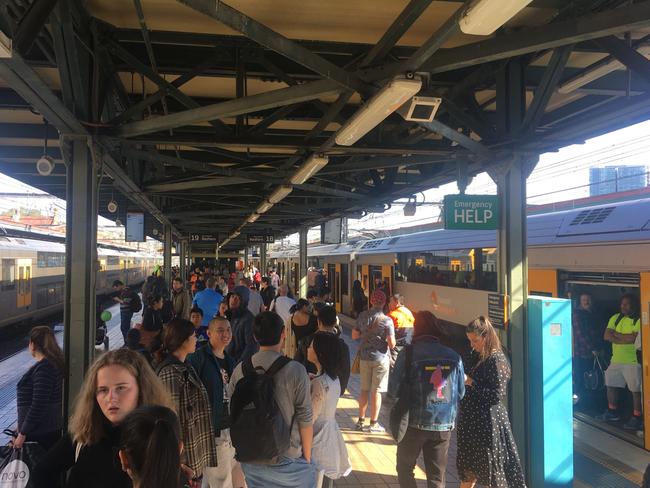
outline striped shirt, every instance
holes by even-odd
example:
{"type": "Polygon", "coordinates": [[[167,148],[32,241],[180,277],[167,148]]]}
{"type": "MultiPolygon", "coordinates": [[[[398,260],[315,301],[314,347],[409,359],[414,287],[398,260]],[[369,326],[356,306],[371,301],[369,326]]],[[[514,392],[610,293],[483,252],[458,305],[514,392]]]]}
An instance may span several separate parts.
{"type": "Polygon", "coordinates": [[[17,385],[17,397],[18,431],[26,435],[28,439],[30,435],[49,433],[62,428],[62,402],[63,374],[47,359],[43,359],[31,367],[20,380],[17,385]]]}

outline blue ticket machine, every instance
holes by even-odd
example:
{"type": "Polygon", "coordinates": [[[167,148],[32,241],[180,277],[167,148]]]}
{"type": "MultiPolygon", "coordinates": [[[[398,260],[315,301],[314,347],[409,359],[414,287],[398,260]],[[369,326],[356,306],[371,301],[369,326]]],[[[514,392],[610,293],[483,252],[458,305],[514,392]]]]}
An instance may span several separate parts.
{"type": "Polygon", "coordinates": [[[529,441],[529,470],[530,486],[536,488],[571,488],[573,484],[573,421],[571,300],[536,296],[530,296],[528,300],[528,360],[527,382],[529,397],[528,437],[529,441]]]}

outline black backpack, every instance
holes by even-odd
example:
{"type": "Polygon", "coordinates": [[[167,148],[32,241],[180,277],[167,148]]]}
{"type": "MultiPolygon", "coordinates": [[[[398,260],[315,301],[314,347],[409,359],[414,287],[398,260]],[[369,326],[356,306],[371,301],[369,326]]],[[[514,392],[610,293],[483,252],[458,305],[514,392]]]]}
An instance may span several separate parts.
{"type": "Polygon", "coordinates": [[[236,458],[239,462],[256,463],[272,463],[290,447],[291,425],[287,425],[283,418],[275,399],[273,376],[282,368],[292,360],[283,356],[274,361],[272,365],[265,371],[261,368],[254,368],[250,357],[242,362],[243,377],[237,382],[230,402],[231,412],[231,420],[230,435],[236,451],[236,458]]]}
{"type": "Polygon", "coordinates": [[[130,305],[130,309],[132,313],[137,313],[141,311],[142,309],[142,302],[140,297],[138,293],[133,292],[131,300],[129,304],[130,305]]]}

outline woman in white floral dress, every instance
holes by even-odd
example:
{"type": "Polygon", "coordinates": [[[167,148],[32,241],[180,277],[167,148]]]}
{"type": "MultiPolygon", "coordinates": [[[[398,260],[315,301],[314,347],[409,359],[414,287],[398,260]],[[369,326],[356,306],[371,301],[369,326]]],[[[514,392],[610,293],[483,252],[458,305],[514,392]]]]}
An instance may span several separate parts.
{"type": "Polygon", "coordinates": [[[312,452],[312,460],[319,470],[317,488],[333,486],[333,480],[346,476],[350,473],[351,467],[346,446],[335,417],[338,400],[340,396],[340,383],[338,379],[338,371],[341,361],[339,357],[340,349],[337,336],[327,331],[314,334],[313,340],[308,350],[308,360],[317,366],[318,374],[312,379],[311,386],[312,407],[314,426],[314,434],[312,452]]]}

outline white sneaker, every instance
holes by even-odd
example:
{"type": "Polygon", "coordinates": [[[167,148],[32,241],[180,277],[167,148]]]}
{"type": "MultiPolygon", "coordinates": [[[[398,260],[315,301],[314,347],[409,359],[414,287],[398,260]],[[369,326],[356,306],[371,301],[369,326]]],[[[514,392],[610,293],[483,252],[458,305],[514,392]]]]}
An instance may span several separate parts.
{"type": "Polygon", "coordinates": [[[386,431],[384,427],[380,424],[377,422],[373,424],[370,424],[367,430],[367,432],[372,433],[385,433],[386,431]]]}

